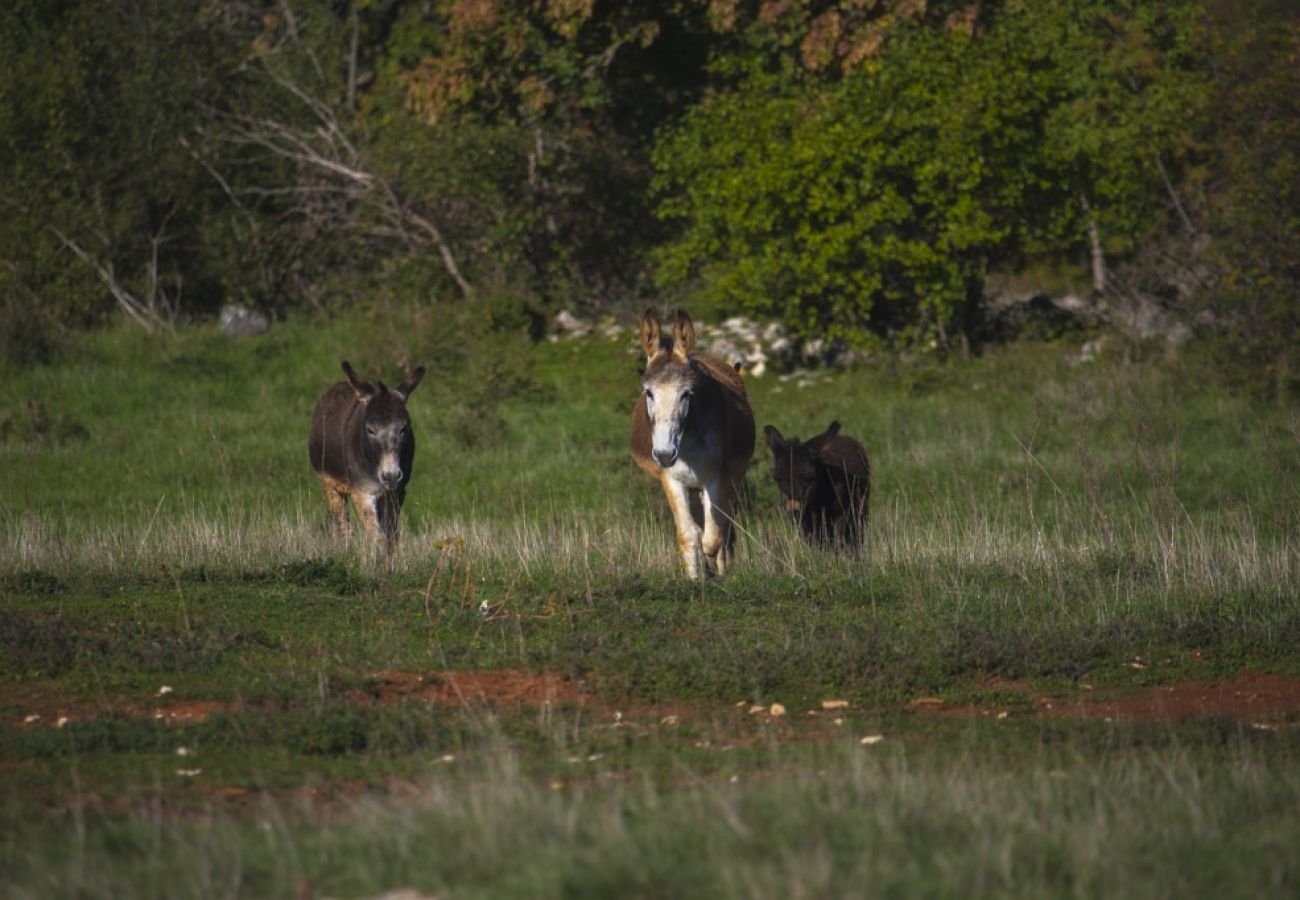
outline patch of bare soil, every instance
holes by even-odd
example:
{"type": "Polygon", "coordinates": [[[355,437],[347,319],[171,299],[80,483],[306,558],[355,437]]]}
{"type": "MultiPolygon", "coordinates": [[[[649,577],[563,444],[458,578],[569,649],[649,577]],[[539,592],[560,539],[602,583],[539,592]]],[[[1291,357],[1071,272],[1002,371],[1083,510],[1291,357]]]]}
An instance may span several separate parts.
{"type": "Polygon", "coordinates": [[[937,698],[921,698],[911,704],[917,711],[946,716],[984,716],[1003,717],[1024,715],[1024,706],[1029,704],[1035,717],[1094,719],[1112,721],[1175,721],[1191,718],[1230,718],[1251,724],[1275,726],[1300,720],[1300,678],[1276,674],[1243,671],[1230,678],[1207,681],[1192,681],[1096,695],[1062,697],[1035,692],[1018,683],[1001,681],[983,686],[1008,694],[1024,696],[1022,701],[1001,706],[994,704],[947,705],[937,698]]]}
{"type": "Polygon", "coordinates": [[[565,679],[550,673],[508,669],[424,673],[392,671],[375,673],[366,688],[355,691],[353,695],[358,702],[388,706],[412,700],[422,700],[433,705],[454,706],[469,708],[512,708],[554,705],[584,705],[590,700],[584,681],[565,679]]]}
{"type": "Polygon", "coordinates": [[[176,697],[168,688],[152,698],[104,697],[92,699],[72,698],[56,684],[45,682],[32,682],[18,685],[0,685],[0,709],[7,708],[18,711],[1,720],[20,728],[45,726],[62,727],[70,723],[113,714],[130,717],[148,717],[168,722],[185,723],[202,722],[214,714],[235,712],[243,708],[241,703],[200,699],[186,700],[176,697]]]}
{"type": "MultiPolygon", "coordinates": [[[[372,674],[364,687],[354,689],[346,696],[359,705],[391,706],[413,701],[433,706],[485,711],[560,706],[584,710],[595,719],[626,725],[661,726],[691,725],[736,737],[762,735],[791,738],[830,729],[838,715],[825,710],[775,711],[778,707],[757,707],[688,701],[658,704],[601,702],[588,682],[548,673],[513,669],[430,672],[385,671],[372,674]]],[[[1130,691],[1064,696],[1040,693],[1019,682],[985,678],[976,684],[981,691],[1010,697],[1008,703],[949,704],[937,697],[915,698],[908,707],[920,713],[947,716],[1024,716],[1113,720],[1171,721],[1199,717],[1227,717],[1254,724],[1276,725],[1300,721],[1300,677],[1244,671],[1230,678],[1210,681],[1188,681],[1130,691]]],[[[172,723],[198,723],[216,714],[237,712],[247,707],[237,702],[179,698],[165,688],[152,698],[108,697],[91,700],[69,698],[58,685],[46,681],[0,687],[0,708],[9,711],[1,721],[20,728],[62,725],[109,714],[152,718],[172,723]]]]}
{"type": "Polygon", "coordinates": [[[551,673],[509,669],[424,673],[393,671],[374,673],[365,687],[355,690],[351,696],[356,703],[390,706],[413,701],[471,711],[513,710],[554,706],[580,710],[591,726],[626,729],[639,736],[658,728],[690,728],[697,746],[744,746],[771,739],[782,741],[819,736],[834,727],[833,717],[821,709],[787,713],[781,706],[734,705],[694,700],[658,703],[605,701],[597,696],[593,685],[581,679],[568,679],[551,673]]]}
{"type": "Polygon", "coordinates": [[[1046,715],[1096,719],[1166,721],[1200,717],[1221,717],[1261,724],[1278,724],[1300,717],[1300,679],[1274,674],[1242,671],[1232,678],[1206,682],[1189,682],[1148,688],[1121,696],[1092,698],[1080,701],[1059,701],[1043,711],[1046,715]]]}

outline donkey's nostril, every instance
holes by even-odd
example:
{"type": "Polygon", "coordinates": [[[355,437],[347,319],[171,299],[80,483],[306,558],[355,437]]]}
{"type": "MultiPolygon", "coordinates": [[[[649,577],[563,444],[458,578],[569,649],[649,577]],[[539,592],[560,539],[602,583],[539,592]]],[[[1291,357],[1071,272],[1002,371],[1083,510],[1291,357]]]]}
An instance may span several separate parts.
{"type": "Polygon", "coordinates": [[[657,450],[653,451],[653,456],[660,466],[666,468],[672,465],[675,461],[678,455],[675,450],[670,449],[666,450],[657,450]]]}
{"type": "Polygon", "coordinates": [[[400,472],[385,471],[380,474],[380,479],[383,486],[390,489],[398,485],[402,481],[402,476],[400,472]]]}

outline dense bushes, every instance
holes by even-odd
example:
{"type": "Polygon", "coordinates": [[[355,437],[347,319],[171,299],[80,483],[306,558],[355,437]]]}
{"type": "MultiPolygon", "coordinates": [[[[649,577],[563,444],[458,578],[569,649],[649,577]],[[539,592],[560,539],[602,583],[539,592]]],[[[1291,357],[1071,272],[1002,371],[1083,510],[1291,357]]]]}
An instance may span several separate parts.
{"type": "Polygon", "coordinates": [[[977,330],[985,273],[1063,261],[1091,274],[1098,298],[1137,288],[1233,339],[1234,359],[1277,385],[1294,378],[1296,270],[1296,15],[1286,2],[1077,0],[1054,4],[831,0],[811,5],[702,0],[600,4],[567,0],[240,3],[15,0],[0,13],[0,179],[0,320],[7,357],[49,359],[61,333],[120,312],[163,331],[175,316],[206,315],[228,299],[275,310],[393,302],[426,306],[509,297],[532,327],[560,305],[606,310],[681,299],[718,314],[744,310],[777,317],[801,332],[911,344],[950,343],[977,330]]]}
{"type": "Polygon", "coordinates": [[[1132,246],[1164,199],[1158,168],[1173,161],[1186,116],[1197,100],[1186,65],[1192,35],[1187,3],[1158,15],[1117,4],[1074,3],[1004,9],[976,28],[915,26],[897,30],[884,50],[848,76],[834,79],[791,78],[760,59],[745,61],[737,86],[694,108],[658,150],[664,214],[685,224],[680,237],[662,252],[664,278],[671,285],[699,278],[698,292],[723,306],[743,306],[811,333],[941,339],[970,327],[989,267],[1013,268],[1029,258],[1087,254],[1091,232],[1120,249],[1132,246]]]}

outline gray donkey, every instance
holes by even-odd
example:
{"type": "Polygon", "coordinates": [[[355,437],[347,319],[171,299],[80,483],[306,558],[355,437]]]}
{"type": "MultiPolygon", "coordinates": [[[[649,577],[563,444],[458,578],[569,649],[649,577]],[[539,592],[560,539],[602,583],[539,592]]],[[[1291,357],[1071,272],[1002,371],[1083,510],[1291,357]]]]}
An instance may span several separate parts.
{"type": "Polygon", "coordinates": [[[425,368],[419,367],[394,389],[387,388],[381,380],[373,384],[361,380],[346,360],[341,365],[348,380],[335,384],[322,395],[314,410],[309,440],[309,461],[321,480],[331,515],[339,534],[347,538],[352,531],[346,504],[350,496],[368,536],[377,544],[382,540],[387,551],[395,549],[398,538],[398,517],[411,475],[416,444],[405,402],[424,376],[425,368]]]}

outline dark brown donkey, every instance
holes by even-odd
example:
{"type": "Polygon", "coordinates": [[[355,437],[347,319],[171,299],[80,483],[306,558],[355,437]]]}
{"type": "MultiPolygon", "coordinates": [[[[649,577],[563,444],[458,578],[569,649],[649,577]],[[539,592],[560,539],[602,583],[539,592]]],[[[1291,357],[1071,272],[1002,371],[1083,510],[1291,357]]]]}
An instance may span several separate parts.
{"type": "Polygon", "coordinates": [[[669,340],[664,340],[657,312],[649,308],[640,325],[640,343],[648,361],[642,379],[642,395],[636,402],[631,417],[631,452],[636,464],[662,484],[674,518],[677,541],[688,576],[694,580],[707,573],[725,574],[731,556],[734,539],[732,523],[739,487],[754,451],[755,427],[742,379],[737,371],[719,359],[690,353],[696,339],[693,324],[686,311],[678,309],[669,340]],[[691,501],[698,497],[701,515],[696,517],[691,501]]]}
{"type": "Polygon", "coordinates": [[[334,385],[321,396],[314,411],[309,441],[309,460],[322,481],[329,510],[340,535],[350,537],[352,530],[346,503],[350,496],[367,534],[377,545],[382,537],[386,551],[394,550],[398,537],[398,517],[411,475],[415,446],[406,401],[425,373],[424,367],[417,368],[397,388],[389,389],[380,380],[373,384],[361,380],[346,360],[341,363],[347,380],[334,385]]]}
{"type": "Polygon", "coordinates": [[[840,435],[840,423],[834,420],[824,432],[802,443],[796,436],[786,439],[773,425],[764,426],[765,438],[774,458],[774,477],[781,492],[784,508],[810,541],[846,549],[860,547],[867,525],[871,476],[868,456],[862,444],[853,438],[840,435]]]}

